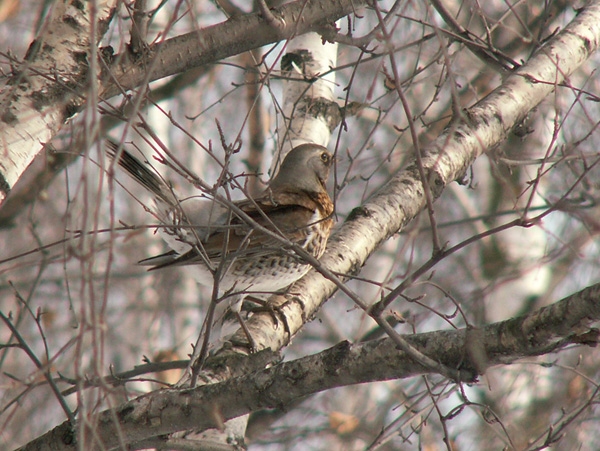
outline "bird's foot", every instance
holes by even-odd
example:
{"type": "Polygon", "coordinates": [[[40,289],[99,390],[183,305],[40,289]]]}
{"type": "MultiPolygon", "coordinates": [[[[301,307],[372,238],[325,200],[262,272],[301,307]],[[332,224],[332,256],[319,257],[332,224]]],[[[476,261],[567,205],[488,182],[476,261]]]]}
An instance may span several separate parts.
{"type": "Polygon", "coordinates": [[[281,306],[274,305],[269,301],[250,296],[249,295],[246,299],[258,305],[258,307],[253,307],[249,309],[250,312],[255,313],[265,312],[269,314],[276,326],[277,324],[282,323],[284,327],[285,332],[291,337],[291,331],[288,323],[287,318],[281,306]]]}

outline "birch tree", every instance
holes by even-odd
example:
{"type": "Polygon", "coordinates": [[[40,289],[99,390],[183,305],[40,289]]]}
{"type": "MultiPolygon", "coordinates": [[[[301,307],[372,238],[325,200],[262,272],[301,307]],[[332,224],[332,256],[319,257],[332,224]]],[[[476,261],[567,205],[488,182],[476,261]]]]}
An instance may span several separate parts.
{"type": "Polygon", "coordinates": [[[502,2],[351,2],[341,1],[243,2],[22,2],[1,9],[2,79],[0,238],[2,437],[10,448],[37,449],[425,449],[597,449],[597,352],[600,291],[598,248],[598,46],[600,42],[600,3],[528,2],[512,6],[502,2]],[[182,198],[215,191],[236,200],[260,191],[288,150],[302,142],[316,142],[336,153],[336,166],[330,184],[337,222],[325,254],[305,277],[269,299],[268,306],[244,305],[245,323],[256,347],[250,350],[246,333],[240,329],[206,355],[199,356],[212,289],[198,285],[184,268],[147,272],[135,262],[166,250],[151,214],[152,195],[130,181],[104,153],[107,137],[126,148],[167,181],[182,198]]]}

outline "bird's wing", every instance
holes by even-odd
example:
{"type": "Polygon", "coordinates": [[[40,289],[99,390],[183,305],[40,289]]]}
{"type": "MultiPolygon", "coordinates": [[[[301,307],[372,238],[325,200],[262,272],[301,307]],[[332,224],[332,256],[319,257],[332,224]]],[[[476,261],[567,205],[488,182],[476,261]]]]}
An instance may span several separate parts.
{"type": "MultiPolygon", "coordinates": [[[[168,260],[159,262],[152,270],[174,265],[190,265],[202,263],[207,259],[213,261],[221,261],[224,251],[227,259],[254,258],[272,253],[283,249],[283,244],[281,240],[257,230],[237,216],[232,215],[229,225],[219,226],[215,225],[209,237],[190,250],[178,256],[171,255],[168,260]]],[[[267,197],[253,200],[243,201],[236,205],[260,226],[297,244],[303,240],[306,227],[314,222],[316,207],[309,202],[302,202],[306,205],[290,204],[277,204],[267,197]],[[306,208],[309,204],[313,208],[306,208]]]]}

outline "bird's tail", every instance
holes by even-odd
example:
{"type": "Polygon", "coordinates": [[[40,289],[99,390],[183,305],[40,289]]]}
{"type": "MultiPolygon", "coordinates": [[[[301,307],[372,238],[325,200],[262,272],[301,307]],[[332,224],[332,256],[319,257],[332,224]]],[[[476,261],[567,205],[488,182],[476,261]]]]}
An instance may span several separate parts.
{"type": "Polygon", "coordinates": [[[156,173],[152,171],[144,164],[121,146],[109,139],[106,139],[106,147],[107,155],[114,160],[119,156],[118,164],[136,181],[167,204],[172,207],[176,206],[178,202],[169,185],[160,177],[156,173]]]}
{"type": "MultiPolygon", "coordinates": [[[[138,183],[154,196],[152,212],[163,226],[159,228],[159,234],[177,254],[184,254],[190,250],[194,244],[211,234],[222,221],[226,214],[222,207],[213,201],[207,202],[207,198],[201,195],[191,196],[180,201],[166,181],[156,172],[152,170],[150,165],[143,163],[116,143],[110,140],[106,140],[106,150],[109,157],[114,160],[118,160],[118,164],[138,183]]],[[[168,258],[160,261],[147,261],[143,264],[165,266],[177,258],[173,254],[167,253],[168,258]]]]}

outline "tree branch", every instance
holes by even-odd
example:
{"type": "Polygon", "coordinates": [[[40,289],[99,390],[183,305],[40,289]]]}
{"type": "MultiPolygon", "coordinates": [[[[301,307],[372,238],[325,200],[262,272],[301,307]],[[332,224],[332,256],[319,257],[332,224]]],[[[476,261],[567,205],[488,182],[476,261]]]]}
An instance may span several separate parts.
{"type": "Polygon", "coordinates": [[[97,80],[97,74],[89,72],[97,65],[89,63],[90,49],[98,44],[89,40],[92,35],[99,41],[106,31],[116,7],[116,0],[104,0],[93,6],[86,3],[60,1],[55,3],[44,33],[31,43],[24,61],[5,83],[0,96],[0,133],[1,153],[6,156],[0,165],[0,205],[45,143],[49,142],[67,120],[75,114],[83,104],[86,98],[81,95],[82,88],[97,80]]]}
{"type": "MultiPolygon", "coordinates": [[[[343,342],[320,353],[245,374],[217,384],[205,385],[192,389],[170,389],[160,390],[141,396],[114,409],[100,412],[93,428],[101,442],[102,449],[112,449],[120,445],[119,437],[124,437],[128,445],[154,437],[192,429],[199,431],[218,427],[226,421],[261,409],[282,407],[306,396],[334,388],[362,383],[405,378],[430,372],[427,368],[398,349],[392,339],[386,338],[358,344],[343,342]]],[[[489,325],[480,329],[465,329],[433,332],[402,336],[416,349],[448,367],[458,369],[464,382],[473,382],[491,366],[510,363],[520,358],[547,354],[572,344],[598,345],[598,329],[589,329],[590,324],[600,319],[600,284],[596,284],[551,305],[524,316],[489,325]]],[[[51,449],[76,450],[77,446],[64,439],[72,436],[70,422],[65,422],[25,446],[21,450],[51,449]]],[[[263,366],[272,359],[272,355],[260,353],[246,360],[263,366]]],[[[213,368],[223,367],[218,359],[213,368]]]]}
{"type": "Polygon", "coordinates": [[[148,58],[133,62],[125,55],[115,55],[113,64],[106,68],[102,96],[107,98],[149,82],[199,66],[216,62],[225,58],[297,36],[320,28],[325,23],[334,22],[340,18],[352,13],[358,8],[364,5],[367,1],[331,0],[325,2],[318,0],[298,0],[273,9],[273,13],[281,20],[282,26],[275,27],[259,13],[235,16],[224,22],[206,28],[169,39],[149,47],[148,58]]]}

